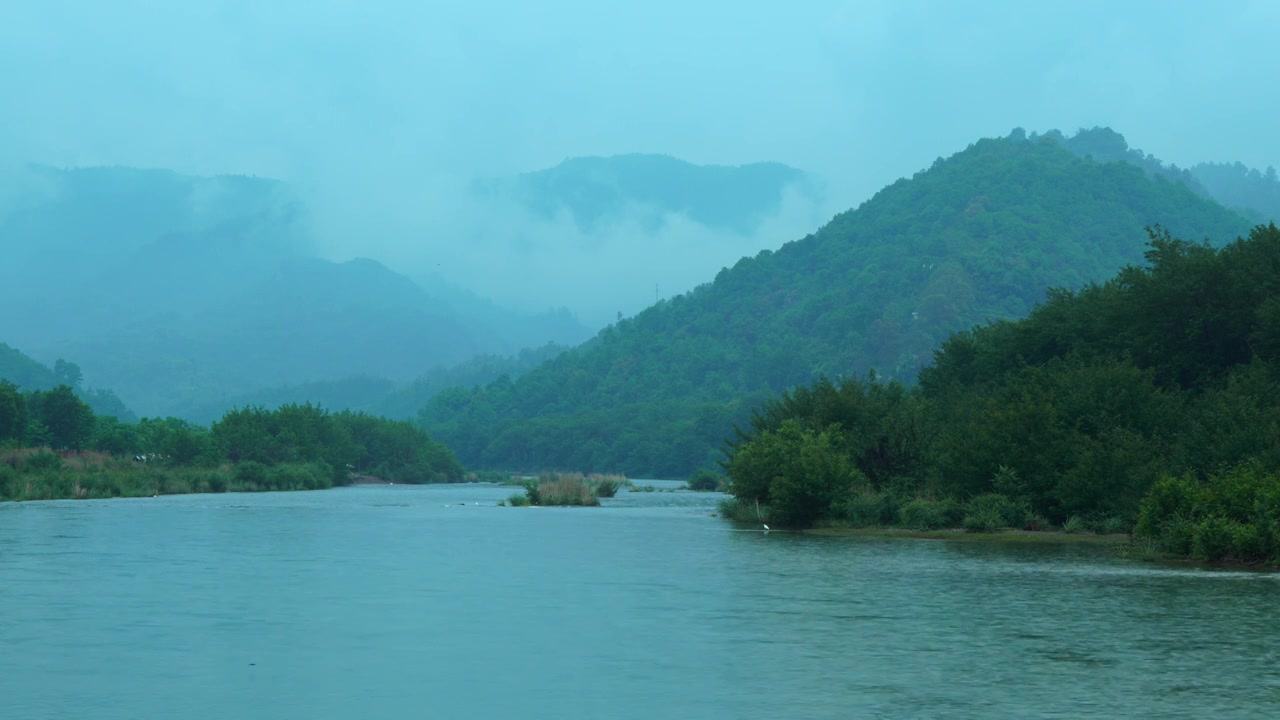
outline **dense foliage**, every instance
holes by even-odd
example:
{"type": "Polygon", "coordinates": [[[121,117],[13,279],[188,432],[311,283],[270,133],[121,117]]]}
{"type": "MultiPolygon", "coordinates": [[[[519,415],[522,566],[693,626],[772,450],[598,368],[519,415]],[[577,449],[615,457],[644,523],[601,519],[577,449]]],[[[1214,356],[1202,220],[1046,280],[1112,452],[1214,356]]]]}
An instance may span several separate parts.
{"type": "Polygon", "coordinates": [[[98,416],[66,386],[24,394],[12,383],[0,381],[0,448],[6,448],[6,468],[0,468],[0,499],[41,499],[61,497],[104,497],[172,492],[219,492],[230,490],[313,489],[347,484],[363,475],[398,483],[456,482],[462,480],[462,469],[453,453],[409,421],[397,421],[346,411],[334,414],[313,405],[286,405],[272,411],[256,407],[230,411],[208,429],[176,418],[142,420],[128,424],[109,416],[98,416]]]}
{"type": "Polygon", "coordinates": [[[1133,525],[1175,553],[1195,552],[1212,560],[1228,554],[1255,560],[1275,551],[1280,513],[1276,491],[1280,459],[1280,230],[1272,223],[1220,249],[1175,239],[1166,231],[1152,231],[1146,267],[1128,266],[1109,282],[1075,291],[1056,290],[1024,320],[998,322],[949,337],[913,389],[876,381],[817,382],[764,405],[730,447],[725,464],[737,498],[769,507],[779,521],[805,526],[823,520],[876,524],[909,523],[906,504],[914,501],[916,514],[927,508],[987,527],[1067,523],[1074,517],[1098,523],[1113,519],[1118,527],[1133,525]],[[1256,530],[1259,539],[1231,540],[1224,551],[1213,533],[1252,538],[1256,530]],[[868,502],[881,511],[867,514],[868,502]]]}
{"type": "Polygon", "coordinates": [[[78,397],[86,402],[96,414],[113,416],[129,422],[137,418],[111,390],[82,387],[82,373],[78,364],[59,359],[51,369],[4,343],[0,343],[0,381],[7,381],[28,391],[50,390],[60,385],[68,385],[78,397]]]}
{"type": "Polygon", "coordinates": [[[713,462],[733,424],[746,422],[751,405],[819,377],[860,377],[873,368],[883,378],[911,379],[949,333],[992,319],[1023,316],[1051,286],[1078,288],[1142,259],[1142,228],[1159,222],[1187,237],[1231,238],[1248,231],[1248,221],[1183,186],[1124,162],[1100,163],[1074,153],[1051,137],[1029,138],[1017,131],[1008,138],[980,142],[908,180],[895,182],[856,210],[839,215],[814,235],[741,261],[707,284],[603,330],[594,340],[513,381],[503,378],[482,387],[458,388],[438,394],[419,416],[425,428],[457,451],[466,464],[494,468],[572,467],[623,471],[632,476],[681,477],[713,462]]]}

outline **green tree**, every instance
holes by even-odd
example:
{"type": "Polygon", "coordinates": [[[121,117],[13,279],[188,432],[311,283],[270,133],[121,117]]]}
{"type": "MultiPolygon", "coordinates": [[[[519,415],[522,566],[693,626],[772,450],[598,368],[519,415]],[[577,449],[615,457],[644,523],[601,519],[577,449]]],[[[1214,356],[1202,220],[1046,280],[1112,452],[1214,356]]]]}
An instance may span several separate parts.
{"type": "Polygon", "coordinates": [[[26,400],[15,384],[0,379],[0,443],[8,441],[21,441],[24,436],[28,420],[28,413],[26,400]]]}
{"type": "Polygon", "coordinates": [[[29,399],[33,417],[41,423],[48,431],[48,440],[52,447],[63,449],[81,450],[87,447],[93,432],[95,419],[91,409],[75,395],[73,388],[67,385],[60,385],[52,390],[33,393],[29,399]]]}

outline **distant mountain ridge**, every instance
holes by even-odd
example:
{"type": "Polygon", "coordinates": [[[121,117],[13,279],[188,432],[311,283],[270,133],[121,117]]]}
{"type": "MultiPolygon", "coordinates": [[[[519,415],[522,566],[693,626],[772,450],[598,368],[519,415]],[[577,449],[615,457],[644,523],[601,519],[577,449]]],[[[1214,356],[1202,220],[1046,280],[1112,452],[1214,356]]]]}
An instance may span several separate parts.
{"type": "Polygon", "coordinates": [[[1184,169],[1172,164],[1166,164],[1156,157],[1129,146],[1123,135],[1109,128],[1096,127],[1083,130],[1068,138],[1058,131],[1048,131],[1043,137],[1058,142],[1076,154],[1102,162],[1126,162],[1142,169],[1152,176],[1158,175],[1174,182],[1181,182],[1194,192],[1235,210],[1260,223],[1280,221],[1280,179],[1272,166],[1261,171],[1247,167],[1241,163],[1223,163],[1203,162],[1184,169]]]}
{"type": "Polygon", "coordinates": [[[1229,241],[1248,232],[1250,220],[1194,192],[1186,185],[1123,162],[1093,161],[1067,149],[1059,139],[1016,132],[1005,138],[983,140],[911,177],[891,184],[855,210],[842,213],[815,234],[739,262],[707,284],[605,329],[593,340],[512,381],[502,380],[477,389],[456,388],[440,394],[420,414],[424,426],[472,465],[507,469],[549,467],[623,471],[639,476],[676,477],[715,460],[721,441],[749,415],[752,402],[819,377],[861,376],[868,372],[910,381],[948,334],[992,319],[1024,316],[1051,286],[1074,288],[1107,278],[1126,264],[1142,262],[1147,226],[1160,224],[1179,236],[1229,241]]]}
{"type": "Polygon", "coordinates": [[[552,220],[564,212],[586,233],[624,218],[638,219],[654,233],[659,230],[667,214],[680,214],[706,227],[746,235],[755,230],[763,219],[780,210],[785,192],[792,190],[812,196],[819,192],[814,181],[802,171],[777,162],[759,162],[739,166],[697,165],[664,154],[628,154],[605,157],[580,157],[567,159],[554,167],[507,178],[474,182],[472,191],[483,198],[512,200],[543,219],[552,220]]]}
{"type": "Polygon", "coordinates": [[[62,170],[35,166],[21,172],[0,204],[0,236],[6,259],[0,266],[0,337],[38,358],[74,357],[82,360],[86,378],[98,386],[111,387],[144,415],[163,415],[196,401],[234,396],[267,386],[302,383],[372,374],[407,383],[432,368],[450,366],[480,354],[516,352],[527,338],[550,331],[537,341],[578,342],[587,331],[557,314],[549,320],[487,307],[472,312],[432,295],[404,276],[368,258],[336,264],[315,256],[304,207],[284,183],[243,177],[192,178],[166,171],[113,168],[62,170]],[[528,326],[519,345],[504,337],[504,327],[528,326]]]}

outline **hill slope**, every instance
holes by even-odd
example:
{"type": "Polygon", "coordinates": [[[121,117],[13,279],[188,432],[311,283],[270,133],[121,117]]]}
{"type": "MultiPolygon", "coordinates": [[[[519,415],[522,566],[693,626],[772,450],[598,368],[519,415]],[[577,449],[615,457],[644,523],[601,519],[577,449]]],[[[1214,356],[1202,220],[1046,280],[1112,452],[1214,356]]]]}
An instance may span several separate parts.
{"type": "Polygon", "coordinates": [[[23,392],[42,391],[50,390],[60,385],[72,387],[77,395],[88,404],[96,415],[112,416],[122,421],[133,422],[137,418],[111,390],[81,388],[81,372],[78,365],[61,360],[57,361],[52,369],[42,364],[4,343],[0,342],[0,381],[11,383],[23,392]]]}
{"type": "Polygon", "coordinates": [[[1159,224],[1184,237],[1230,240],[1248,231],[1249,221],[1185,187],[1124,162],[1101,163],[1078,156],[1052,137],[1032,138],[1017,132],[1006,138],[984,140],[912,177],[892,184],[856,210],[840,214],[814,235],[737,263],[710,283],[602,331],[595,339],[515,381],[442,393],[421,414],[422,423],[469,464],[496,467],[550,466],[622,470],[632,475],[675,476],[710,462],[734,423],[744,420],[753,401],[820,376],[860,376],[873,368],[884,376],[911,379],[947,334],[991,319],[1023,316],[1053,286],[1076,288],[1142,260],[1146,226],[1159,224]]]}
{"type": "MultiPolygon", "coordinates": [[[[281,182],[243,177],[191,178],[169,172],[118,168],[67,170],[32,167],[4,186],[17,188],[0,200],[0,232],[6,259],[0,266],[0,337],[39,358],[82,358],[86,377],[96,385],[112,387],[145,415],[172,414],[187,406],[273,386],[370,375],[406,383],[431,368],[454,365],[478,354],[515,352],[529,342],[522,333],[516,342],[504,335],[506,329],[538,321],[487,306],[468,309],[430,294],[409,279],[370,259],[335,264],[314,256],[303,206],[281,182]]],[[[580,340],[582,331],[558,316],[538,327],[563,331],[568,337],[540,337],[536,343],[580,340]]]]}

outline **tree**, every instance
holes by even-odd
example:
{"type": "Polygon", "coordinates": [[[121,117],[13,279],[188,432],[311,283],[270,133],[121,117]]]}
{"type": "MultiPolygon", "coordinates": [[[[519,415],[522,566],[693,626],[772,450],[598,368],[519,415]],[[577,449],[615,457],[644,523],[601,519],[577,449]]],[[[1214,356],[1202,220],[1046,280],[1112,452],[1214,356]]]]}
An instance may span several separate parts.
{"type": "Polygon", "coordinates": [[[48,431],[49,444],[54,448],[80,450],[88,446],[94,429],[95,418],[90,407],[76,396],[72,387],[64,384],[48,391],[32,393],[30,404],[31,413],[48,431]]]}
{"type": "Polygon", "coordinates": [[[55,362],[54,369],[54,374],[57,381],[61,384],[66,385],[74,389],[79,389],[82,379],[82,374],[81,370],[77,364],[60,359],[55,362]]]}
{"type": "Polygon", "coordinates": [[[16,386],[8,381],[0,380],[0,442],[15,440],[21,441],[24,435],[28,420],[28,413],[26,401],[16,386]]]}

